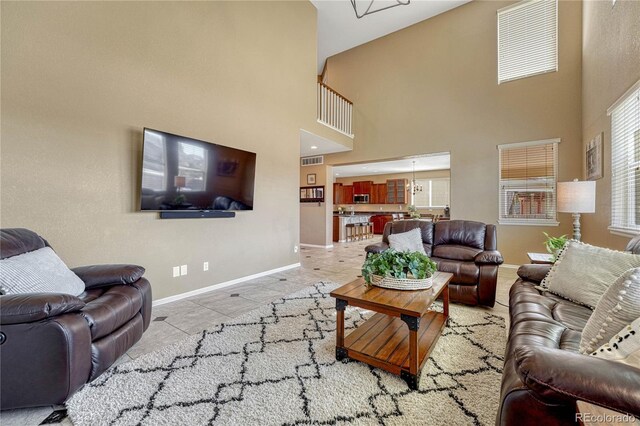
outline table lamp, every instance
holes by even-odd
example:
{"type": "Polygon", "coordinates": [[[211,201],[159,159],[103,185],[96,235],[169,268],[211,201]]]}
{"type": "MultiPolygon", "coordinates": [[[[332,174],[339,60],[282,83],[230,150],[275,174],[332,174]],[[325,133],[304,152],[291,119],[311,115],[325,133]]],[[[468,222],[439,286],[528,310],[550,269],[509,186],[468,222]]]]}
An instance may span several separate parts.
{"type": "Polygon", "coordinates": [[[580,241],[581,237],[580,228],[580,213],[595,213],[595,198],[596,186],[595,181],[578,181],[578,178],[570,182],[559,182],[557,188],[558,206],[558,212],[572,213],[573,221],[573,239],[580,241]]]}

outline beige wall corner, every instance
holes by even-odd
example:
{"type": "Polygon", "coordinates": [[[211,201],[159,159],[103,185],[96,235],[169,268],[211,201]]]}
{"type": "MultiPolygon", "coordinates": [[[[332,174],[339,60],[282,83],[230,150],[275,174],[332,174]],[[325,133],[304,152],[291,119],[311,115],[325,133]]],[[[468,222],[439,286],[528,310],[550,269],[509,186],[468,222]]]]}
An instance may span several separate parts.
{"type": "Polygon", "coordinates": [[[583,118],[582,126],[583,134],[582,160],[583,176],[586,176],[586,146],[597,134],[603,132],[604,163],[603,178],[596,180],[596,213],[582,215],[582,233],[584,241],[592,244],[620,249],[624,248],[630,238],[612,234],[607,228],[610,224],[611,206],[611,119],[605,111],[635,83],[640,79],[640,1],[618,0],[614,5],[609,1],[584,1],[583,12],[582,66],[583,72],[582,88],[583,96],[582,112],[583,118]]]}
{"type": "Polygon", "coordinates": [[[43,235],[70,266],[98,263],[135,263],[146,267],[155,300],[299,262],[293,248],[299,241],[298,179],[299,175],[299,129],[316,120],[316,10],[310,2],[2,2],[1,30],[2,44],[2,160],[2,227],[27,227],[43,235]],[[138,213],[141,131],[144,126],[257,152],[255,211],[239,212],[235,219],[159,220],[156,213],[138,213]],[[189,275],[171,279],[172,266],[188,264],[189,275]],[[209,272],[203,272],[203,261],[209,261],[209,272]]]}
{"type": "MultiPolygon", "coordinates": [[[[453,218],[496,223],[498,216],[498,144],[555,138],[562,138],[559,153],[559,180],[568,180],[581,175],[580,153],[582,148],[581,107],[581,62],[582,2],[561,1],[559,5],[559,71],[497,85],[496,11],[512,2],[490,1],[474,1],[435,17],[330,58],[328,64],[328,84],[354,102],[354,148],[352,153],[337,154],[331,157],[332,164],[348,163],[447,151],[451,152],[451,209],[453,218]]],[[[560,214],[560,227],[498,226],[499,248],[504,254],[507,263],[528,263],[526,252],[543,250],[543,230],[555,234],[570,233],[571,215],[560,214]]]]}

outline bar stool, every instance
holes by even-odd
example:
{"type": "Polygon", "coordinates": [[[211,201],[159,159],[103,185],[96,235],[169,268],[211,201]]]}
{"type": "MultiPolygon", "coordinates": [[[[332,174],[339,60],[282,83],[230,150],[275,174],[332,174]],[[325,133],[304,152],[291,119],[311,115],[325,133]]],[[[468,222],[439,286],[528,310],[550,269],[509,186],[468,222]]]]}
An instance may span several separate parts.
{"type": "Polygon", "coordinates": [[[363,233],[364,228],[362,223],[356,223],[355,226],[355,232],[356,238],[357,240],[361,240],[363,239],[364,231],[363,233]]]}
{"type": "Polygon", "coordinates": [[[372,238],[373,236],[373,223],[371,222],[366,222],[362,225],[364,225],[364,230],[365,238],[368,239],[372,238]]]}
{"type": "Polygon", "coordinates": [[[346,236],[345,240],[348,242],[353,241],[354,238],[356,234],[355,233],[356,230],[355,227],[356,224],[352,223],[348,223],[350,224],[346,224],[346,236]]]}

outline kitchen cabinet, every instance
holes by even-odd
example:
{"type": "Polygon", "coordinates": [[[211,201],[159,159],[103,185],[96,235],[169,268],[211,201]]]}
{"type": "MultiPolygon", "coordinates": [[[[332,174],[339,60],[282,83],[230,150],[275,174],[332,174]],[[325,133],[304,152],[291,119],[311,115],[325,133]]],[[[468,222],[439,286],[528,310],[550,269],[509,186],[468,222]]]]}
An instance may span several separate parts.
{"type": "Polygon", "coordinates": [[[342,190],[343,188],[343,195],[341,203],[346,204],[353,204],[353,197],[354,193],[353,186],[351,185],[343,185],[342,190]]]}
{"type": "Polygon", "coordinates": [[[370,201],[371,204],[385,204],[387,201],[387,188],[386,184],[373,184],[372,187],[370,201]]]}
{"type": "Polygon", "coordinates": [[[408,204],[408,179],[389,179],[386,184],[387,188],[387,203],[392,204],[408,204]]]}
{"type": "Polygon", "coordinates": [[[340,232],[340,219],[339,217],[334,215],[333,218],[333,242],[339,242],[340,232]]]}
{"type": "Polygon", "coordinates": [[[344,204],[343,197],[343,184],[341,183],[334,183],[333,186],[333,201],[334,205],[344,204]]]}
{"type": "Polygon", "coordinates": [[[362,194],[367,194],[371,196],[372,189],[373,183],[372,181],[360,181],[356,182],[353,182],[353,194],[361,195],[362,194]]]}

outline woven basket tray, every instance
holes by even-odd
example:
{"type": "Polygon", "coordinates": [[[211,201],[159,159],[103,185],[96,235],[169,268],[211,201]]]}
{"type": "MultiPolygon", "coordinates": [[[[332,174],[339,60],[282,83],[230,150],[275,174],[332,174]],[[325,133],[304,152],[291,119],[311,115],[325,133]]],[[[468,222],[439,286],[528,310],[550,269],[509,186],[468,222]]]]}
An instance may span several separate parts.
{"type": "Polygon", "coordinates": [[[384,277],[376,275],[372,275],[371,280],[371,284],[380,287],[401,290],[418,290],[431,288],[433,284],[433,276],[425,279],[404,279],[389,277],[384,277]]]}

